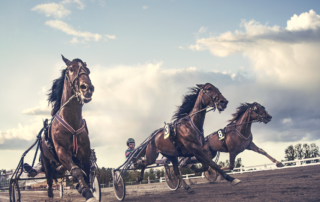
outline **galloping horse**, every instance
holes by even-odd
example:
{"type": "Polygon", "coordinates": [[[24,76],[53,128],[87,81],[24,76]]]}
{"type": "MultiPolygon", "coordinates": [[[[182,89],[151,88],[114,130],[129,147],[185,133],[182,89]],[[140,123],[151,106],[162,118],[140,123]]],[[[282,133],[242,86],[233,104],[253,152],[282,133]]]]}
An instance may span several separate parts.
{"type": "Polygon", "coordinates": [[[134,166],[135,169],[141,169],[141,174],[139,181],[143,178],[144,169],[155,162],[159,153],[168,158],[173,164],[175,174],[183,184],[184,188],[188,189],[189,187],[183,180],[180,174],[178,166],[178,157],[187,157],[194,156],[203,164],[211,167],[218,171],[223,177],[234,185],[239,183],[240,181],[229,176],[214,162],[203,152],[202,147],[204,143],[203,126],[207,108],[212,107],[220,112],[226,108],[228,102],[216,87],[209,83],[203,85],[199,85],[195,88],[191,88],[191,94],[185,96],[182,105],[178,108],[173,117],[172,132],[174,135],[170,138],[165,138],[163,129],[156,130],[153,134],[157,133],[148,145],[142,155],[142,157],[145,153],[145,159],[137,161],[137,162],[134,166]]]}
{"type": "Polygon", "coordinates": [[[46,175],[48,187],[48,196],[53,198],[52,184],[54,179],[62,175],[66,170],[70,171],[74,182],[78,182],[77,189],[85,197],[87,201],[96,201],[91,192],[88,186],[90,170],[90,141],[88,136],[88,132],[85,120],[82,117],[82,105],[91,101],[94,88],[89,77],[90,71],[87,67],[86,63],[79,59],[75,59],[70,61],[62,56],[63,60],[68,67],[62,71],[61,77],[55,80],[50,91],[48,100],[52,105],[53,108],[51,114],[53,117],[49,131],[53,144],[53,148],[54,152],[52,153],[46,142],[45,137],[42,138],[41,151],[42,155],[41,156],[42,164],[46,175]]]}
{"type": "MultiPolygon", "coordinates": [[[[225,136],[224,141],[219,141],[218,132],[215,132],[207,136],[203,149],[211,159],[215,157],[218,151],[223,152],[229,152],[229,156],[230,166],[221,168],[224,170],[232,170],[234,167],[235,159],[238,154],[242,152],[246,149],[254,151],[265,156],[275,163],[277,167],[283,167],[283,164],[270,156],[263,150],[255,145],[252,141],[253,138],[251,130],[251,126],[253,122],[262,122],[266,124],[271,121],[272,117],[268,113],[264,107],[258,103],[254,102],[255,103],[250,103],[242,104],[238,107],[236,113],[233,114],[233,118],[229,121],[230,123],[223,129],[225,136]]],[[[194,166],[189,167],[197,173],[205,171],[209,168],[203,165],[202,168],[198,169],[194,166]]]]}

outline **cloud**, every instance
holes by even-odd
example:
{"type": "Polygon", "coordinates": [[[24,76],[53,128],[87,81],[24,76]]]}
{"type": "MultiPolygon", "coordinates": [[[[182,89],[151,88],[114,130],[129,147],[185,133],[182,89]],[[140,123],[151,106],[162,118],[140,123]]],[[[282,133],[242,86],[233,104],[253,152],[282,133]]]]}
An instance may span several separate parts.
{"type": "Polygon", "coordinates": [[[209,28],[205,27],[201,27],[198,32],[199,33],[203,33],[207,32],[207,29],[209,28]]]}
{"type": "Polygon", "coordinates": [[[103,39],[110,38],[117,38],[113,35],[106,35],[106,37],[104,37],[100,34],[93,33],[89,32],[84,32],[75,30],[72,26],[62,21],[58,20],[56,20],[46,21],[45,25],[47,25],[51,27],[61,31],[69,35],[71,35],[75,37],[69,42],[74,43],[83,43],[91,41],[99,41],[103,39]],[[78,40],[78,38],[82,38],[82,40],[78,40]]]}
{"type": "Polygon", "coordinates": [[[318,30],[320,27],[320,16],[316,14],[316,12],[312,10],[310,10],[308,14],[307,12],[300,14],[300,16],[299,16],[295,14],[288,22],[287,20],[287,25],[286,29],[290,31],[310,30],[318,30]]]}
{"type": "Polygon", "coordinates": [[[24,110],[22,113],[28,115],[46,115],[50,116],[51,112],[51,108],[48,106],[48,102],[45,100],[40,100],[39,103],[40,105],[35,107],[24,110]]]}
{"type": "Polygon", "coordinates": [[[61,18],[65,17],[70,14],[72,12],[66,9],[65,9],[63,5],[55,3],[49,3],[47,4],[41,4],[36,6],[31,9],[33,11],[37,11],[44,14],[48,17],[50,17],[52,16],[56,18],[61,18]]]}
{"type": "MultiPolygon", "coordinates": [[[[37,121],[30,124],[23,125],[19,123],[17,128],[15,128],[9,129],[3,132],[4,131],[0,131],[0,145],[6,142],[6,145],[10,140],[14,140],[18,142],[21,140],[24,142],[25,141],[29,141],[35,139],[38,133],[43,126],[41,120],[39,121],[37,121]]],[[[4,149],[2,146],[0,147],[3,149],[4,149]]]]}
{"type": "Polygon", "coordinates": [[[114,35],[105,35],[107,38],[112,39],[116,39],[116,36],[114,35]]]}
{"type": "Polygon", "coordinates": [[[315,86],[319,84],[319,79],[320,69],[318,65],[320,61],[318,54],[320,51],[320,16],[316,14],[313,10],[299,15],[294,15],[291,19],[287,21],[287,28],[282,28],[276,25],[274,26],[263,25],[253,20],[248,21],[242,20],[241,25],[244,29],[244,31],[237,30],[233,33],[230,31],[223,33],[218,36],[213,36],[206,38],[197,39],[196,44],[188,46],[191,49],[197,51],[209,50],[214,56],[225,57],[237,53],[241,53],[252,62],[253,69],[259,79],[263,82],[270,82],[272,77],[272,82],[276,82],[280,85],[285,85],[293,88],[315,86]]]}

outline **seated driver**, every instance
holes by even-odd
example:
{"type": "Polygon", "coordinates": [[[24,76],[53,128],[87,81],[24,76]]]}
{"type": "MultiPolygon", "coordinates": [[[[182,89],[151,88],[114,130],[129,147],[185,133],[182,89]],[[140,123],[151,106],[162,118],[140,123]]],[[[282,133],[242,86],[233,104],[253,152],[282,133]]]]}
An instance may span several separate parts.
{"type": "Polygon", "coordinates": [[[128,158],[128,157],[133,150],[135,149],[135,140],[133,138],[129,138],[127,141],[127,144],[128,148],[125,152],[126,158],[128,158]]]}

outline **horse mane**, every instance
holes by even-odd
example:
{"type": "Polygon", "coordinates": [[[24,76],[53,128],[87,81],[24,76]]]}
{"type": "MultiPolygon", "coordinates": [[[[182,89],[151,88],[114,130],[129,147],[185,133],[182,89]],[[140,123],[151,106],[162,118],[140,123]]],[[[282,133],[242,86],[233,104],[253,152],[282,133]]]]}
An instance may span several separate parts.
{"type": "Polygon", "coordinates": [[[190,93],[186,95],[184,95],[182,105],[177,107],[177,110],[175,111],[173,117],[172,115],[172,120],[175,121],[185,116],[192,110],[194,106],[197,99],[198,95],[200,91],[200,88],[196,87],[189,88],[189,90],[190,93]]]}
{"type": "Polygon", "coordinates": [[[63,91],[64,82],[65,78],[66,69],[63,69],[61,72],[61,77],[53,81],[53,84],[47,95],[48,95],[48,104],[52,104],[52,109],[51,114],[53,117],[60,108],[61,104],[61,99],[63,91]]]}
{"type": "Polygon", "coordinates": [[[247,104],[241,103],[239,107],[237,108],[236,113],[232,114],[233,118],[229,120],[227,120],[231,123],[239,118],[240,118],[240,117],[250,106],[247,104]]]}

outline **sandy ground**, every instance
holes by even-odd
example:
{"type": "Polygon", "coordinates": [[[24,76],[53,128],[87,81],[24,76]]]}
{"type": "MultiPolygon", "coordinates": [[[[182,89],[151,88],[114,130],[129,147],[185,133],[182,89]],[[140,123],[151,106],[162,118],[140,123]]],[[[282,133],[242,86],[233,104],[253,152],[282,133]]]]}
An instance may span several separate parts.
{"type": "MultiPolygon", "coordinates": [[[[243,181],[239,185],[233,186],[225,180],[221,180],[214,183],[209,183],[204,179],[195,179],[186,182],[191,185],[191,189],[195,192],[189,195],[182,187],[176,191],[171,191],[167,188],[166,183],[160,183],[148,185],[144,185],[126,186],[127,192],[125,201],[135,202],[148,201],[166,202],[177,201],[195,201],[200,202],[215,201],[219,202],[240,201],[288,201],[306,201],[310,202],[315,201],[320,201],[320,165],[309,166],[257,172],[231,175],[243,181]]],[[[75,191],[65,191],[64,197],[60,199],[58,190],[54,192],[55,195],[53,199],[48,199],[45,192],[33,192],[22,191],[22,201],[33,202],[44,201],[57,202],[86,201],[75,191]]],[[[104,188],[102,191],[102,201],[117,201],[112,188],[104,188]]],[[[1,192],[0,195],[0,202],[8,202],[8,193],[1,192]]]]}

